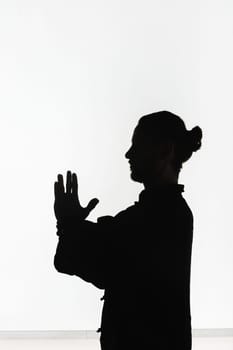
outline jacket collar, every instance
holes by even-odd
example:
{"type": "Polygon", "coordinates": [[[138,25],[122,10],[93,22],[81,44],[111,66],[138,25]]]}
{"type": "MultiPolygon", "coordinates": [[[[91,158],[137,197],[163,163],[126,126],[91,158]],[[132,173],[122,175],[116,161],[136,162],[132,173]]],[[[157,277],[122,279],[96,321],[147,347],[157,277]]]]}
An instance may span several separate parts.
{"type": "Polygon", "coordinates": [[[160,196],[162,197],[167,195],[171,195],[182,194],[180,193],[184,192],[184,185],[182,184],[167,184],[163,185],[158,185],[150,189],[144,189],[139,195],[139,202],[149,199],[153,199],[152,200],[156,199],[156,197],[160,196]]]}

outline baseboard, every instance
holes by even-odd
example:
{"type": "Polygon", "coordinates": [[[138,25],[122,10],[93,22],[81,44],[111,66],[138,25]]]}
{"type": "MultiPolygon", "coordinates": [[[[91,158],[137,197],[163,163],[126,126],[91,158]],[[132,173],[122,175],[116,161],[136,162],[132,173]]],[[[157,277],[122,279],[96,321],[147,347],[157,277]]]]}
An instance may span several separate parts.
{"type": "MultiPolygon", "coordinates": [[[[99,339],[101,333],[97,333],[96,330],[46,330],[38,331],[32,330],[28,331],[10,330],[5,331],[0,331],[0,340],[3,339],[81,339],[85,340],[90,339],[99,339]]],[[[195,337],[233,337],[233,328],[213,328],[209,329],[192,329],[192,336],[195,337]]]]}
{"type": "Polygon", "coordinates": [[[14,330],[10,331],[8,330],[6,331],[0,331],[0,339],[4,339],[8,338],[15,339],[34,339],[38,338],[43,339],[99,339],[101,333],[97,333],[96,330],[28,330],[30,331],[24,330],[25,331],[14,330]]]}
{"type": "Polygon", "coordinates": [[[192,329],[192,333],[193,337],[233,337],[233,328],[215,328],[205,329],[201,328],[203,329],[192,329]]]}

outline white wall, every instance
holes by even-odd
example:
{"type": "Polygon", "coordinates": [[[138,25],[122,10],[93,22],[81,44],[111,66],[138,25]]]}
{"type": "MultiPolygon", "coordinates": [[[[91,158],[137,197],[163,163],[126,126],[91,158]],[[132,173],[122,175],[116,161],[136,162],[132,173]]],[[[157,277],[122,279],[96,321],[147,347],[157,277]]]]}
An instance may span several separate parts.
{"type": "Polygon", "coordinates": [[[193,211],[195,219],[191,289],[192,324],[194,328],[233,328],[233,253],[233,227],[232,223],[233,173],[231,152],[233,148],[232,129],[232,22],[233,6],[231,1],[163,0],[159,1],[61,0],[20,1],[2,0],[0,4],[0,94],[1,98],[0,109],[1,188],[0,205],[0,274],[1,278],[0,309],[0,330],[98,329],[100,323],[102,291],[78,278],[57,273],[53,266],[53,261],[57,240],[53,210],[53,184],[58,173],[64,173],[69,169],[78,173],[81,203],[85,206],[92,197],[99,197],[100,203],[88,218],[95,221],[98,216],[115,214],[133,203],[143,187],[131,181],[128,164],[124,155],[130,145],[133,130],[142,115],[163,109],[170,110],[183,118],[188,129],[200,124],[204,132],[203,147],[184,167],[179,182],[185,184],[185,197],[193,211]]]}

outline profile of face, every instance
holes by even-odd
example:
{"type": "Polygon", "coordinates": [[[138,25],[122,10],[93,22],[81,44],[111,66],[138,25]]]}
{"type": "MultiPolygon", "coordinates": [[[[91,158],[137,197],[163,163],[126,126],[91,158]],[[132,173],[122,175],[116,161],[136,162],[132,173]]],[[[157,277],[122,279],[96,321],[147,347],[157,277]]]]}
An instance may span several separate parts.
{"type": "Polygon", "coordinates": [[[131,180],[138,182],[143,183],[152,181],[155,177],[160,177],[162,172],[165,164],[165,160],[162,156],[162,147],[161,142],[155,140],[151,141],[146,135],[142,133],[138,126],[134,130],[132,141],[132,145],[126,153],[125,156],[129,161],[131,172],[131,180]]]}

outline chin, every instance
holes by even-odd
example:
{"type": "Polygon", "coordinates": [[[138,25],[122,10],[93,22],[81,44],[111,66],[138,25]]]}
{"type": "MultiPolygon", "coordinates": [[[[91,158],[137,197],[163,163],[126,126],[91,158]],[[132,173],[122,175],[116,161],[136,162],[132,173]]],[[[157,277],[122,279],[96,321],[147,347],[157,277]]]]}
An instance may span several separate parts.
{"type": "Polygon", "coordinates": [[[136,182],[143,183],[143,181],[142,177],[141,177],[137,174],[136,174],[133,172],[131,172],[131,179],[136,182]]]}

